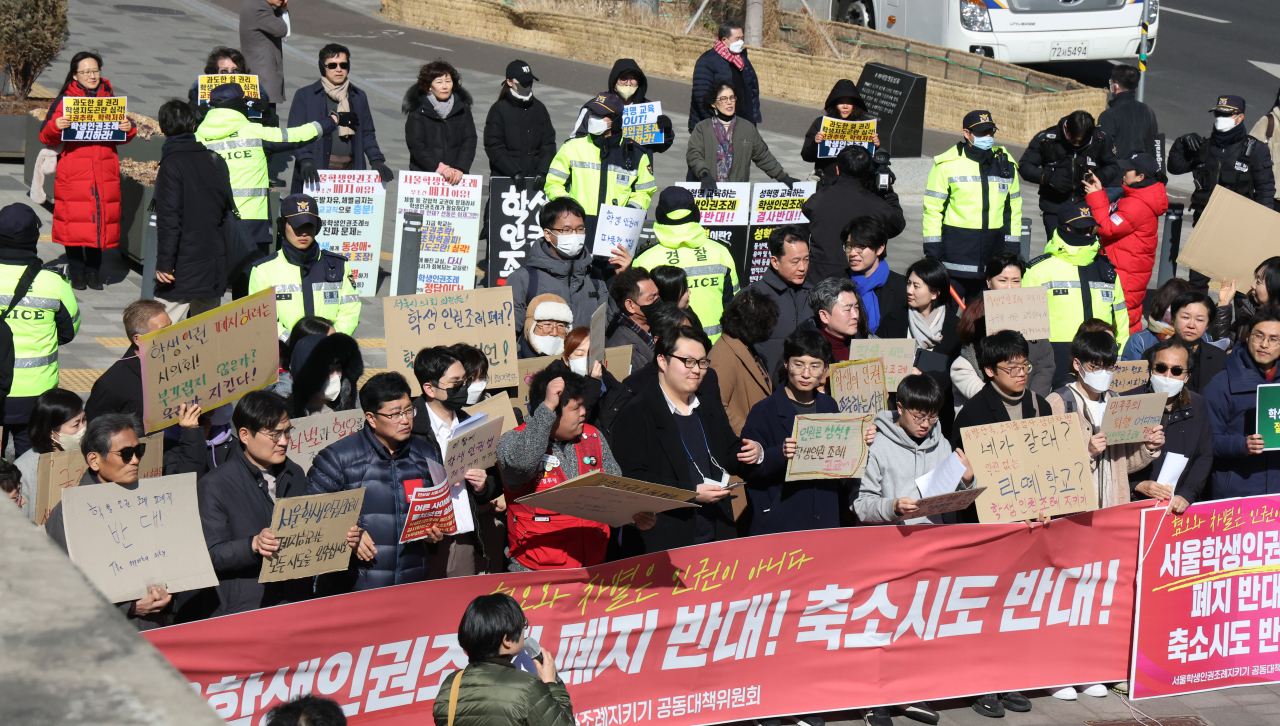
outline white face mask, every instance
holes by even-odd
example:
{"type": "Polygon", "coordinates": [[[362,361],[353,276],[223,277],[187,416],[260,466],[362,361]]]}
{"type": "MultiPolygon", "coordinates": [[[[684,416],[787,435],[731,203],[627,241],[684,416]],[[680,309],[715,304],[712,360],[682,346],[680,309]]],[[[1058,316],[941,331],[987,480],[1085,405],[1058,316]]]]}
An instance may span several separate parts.
{"type": "Polygon", "coordinates": [[[583,358],[571,359],[568,362],[569,367],[572,372],[582,376],[587,376],[587,357],[581,357],[583,358]]]}
{"type": "Polygon", "coordinates": [[[1220,132],[1227,132],[1234,128],[1237,124],[1236,120],[1232,117],[1215,117],[1214,124],[1216,130],[1220,132]]]}
{"type": "Polygon", "coordinates": [[[1185,381],[1162,375],[1153,374],[1150,379],[1151,386],[1154,392],[1164,392],[1170,398],[1177,396],[1181,391],[1185,385],[1185,381]]]}
{"type": "Polygon", "coordinates": [[[557,236],[555,247],[565,258],[575,258],[585,245],[586,234],[563,234],[557,236]]]}
{"type": "Polygon", "coordinates": [[[323,392],[323,397],[328,401],[333,401],[337,399],[341,392],[342,384],[341,374],[337,372],[333,372],[330,376],[323,392]]]}
{"type": "Polygon", "coordinates": [[[1113,372],[1105,370],[1099,370],[1097,371],[1082,371],[1080,374],[1080,380],[1093,391],[1098,392],[1102,392],[1108,390],[1113,376],[1113,372]]]}
{"type": "Polygon", "coordinates": [[[473,405],[479,402],[482,395],[486,388],[487,384],[487,380],[479,380],[470,384],[467,388],[467,405],[473,405]]]}
{"type": "Polygon", "coordinates": [[[615,93],[624,100],[628,100],[635,94],[638,89],[638,86],[626,86],[619,84],[615,86],[615,93]]]}
{"type": "Polygon", "coordinates": [[[545,336],[531,333],[528,339],[530,344],[534,350],[542,355],[559,355],[563,352],[564,344],[564,339],[556,336],[545,336]]]}
{"type": "Polygon", "coordinates": [[[745,44],[743,40],[738,40],[728,44],[729,51],[735,54],[740,54],[743,49],[745,44]]]}
{"type": "Polygon", "coordinates": [[[587,130],[590,135],[599,135],[604,133],[609,128],[607,119],[593,115],[588,117],[587,126],[587,130]]]}
{"type": "Polygon", "coordinates": [[[65,451],[79,450],[81,447],[81,443],[88,427],[82,427],[78,432],[71,434],[57,433],[58,439],[60,447],[65,451]]]}

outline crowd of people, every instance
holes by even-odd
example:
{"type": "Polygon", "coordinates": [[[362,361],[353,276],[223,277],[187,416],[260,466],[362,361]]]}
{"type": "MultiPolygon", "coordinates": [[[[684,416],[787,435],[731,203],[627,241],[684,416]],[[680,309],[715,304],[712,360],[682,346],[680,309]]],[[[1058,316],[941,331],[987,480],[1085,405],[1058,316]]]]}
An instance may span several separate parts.
{"type": "MultiPolygon", "coordinates": [[[[451,577],[578,567],[736,537],[837,527],[977,522],[977,510],[918,517],[919,479],[957,452],[966,469],[958,488],[975,485],[960,432],[969,426],[1073,413],[1081,424],[1100,507],[1152,498],[1179,515],[1197,501],[1280,492],[1280,454],[1266,450],[1254,424],[1256,388],[1275,380],[1280,352],[1280,256],[1260,262],[1252,282],[1224,280],[1215,301],[1204,276],[1170,280],[1148,295],[1168,174],[1193,173],[1195,218],[1219,185],[1274,207],[1271,153],[1276,110],[1245,134],[1243,98],[1224,94],[1213,103],[1214,131],[1178,137],[1165,164],[1157,155],[1155,113],[1134,98],[1137,69],[1115,66],[1107,112],[1075,111],[1035,136],[1019,160],[995,142],[999,122],[986,110],[957,111],[959,140],[935,159],[924,196],[924,255],[904,269],[891,269],[886,250],[907,225],[898,194],[878,183],[873,149],[853,144],[824,159],[821,117],[807,131],[802,155],[818,188],[802,205],[809,224],[777,227],[768,237],[769,270],[747,286],[728,247],[710,238],[692,191],[657,184],[651,160],[676,140],[670,118],[658,118],[664,140],[644,146],[621,133],[625,106],[647,101],[648,79],[635,60],[618,60],[605,89],[583,104],[570,139],[560,144],[528,63],[514,60],[481,128],[457,69],[442,59],[423,65],[403,101],[411,170],[438,173],[453,185],[470,172],[482,137],[491,172],[547,197],[525,264],[510,276],[518,355],[552,360],[528,379],[528,407],[511,412],[520,425],[500,438],[495,465],[466,472],[460,483],[475,530],[401,544],[409,481],[436,482],[446,446],[472,406],[489,397],[487,356],[469,343],[425,347],[412,362],[419,396],[401,373],[382,372],[367,379],[355,332],[362,310],[347,259],[316,244],[324,216],[307,190],[322,170],[371,169],[390,182],[365,92],[350,82],[351,50],[334,43],[318,51],[318,81],[295,91],[284,128],[275,109],[285,98],[280,40],[290,32],[286,0],[247,0],[242,13],[241,50],[217,47],[207,58],[207,74],[258,73],[259,97],[232,82],[160,107],[157,120],[166,139],[155,190],[158,245],[156,299],[134,301],[122,313],[129,349],[94,385],[87,401],[58,387],[57,350],[80,329],[74,290],[101,289],[101,255],[120,239],[117,142],[64,142],[60,155],[52,237],[67,248],[68,277],[44,269],[35,252],[41,222],[26,204],[0,209],[0,271],[15,359],[3,415],[16,461],[0,465],[0,486],[33,520],[38,457],[79,448],[88,466],[80,485],[133,484],[144,452],[139,337],[218,306],[224,297],[275,289],[281,356],[280,381],[212,411],[186,406],[164,445],[165,474],[196,474],[203,533],[220,585],[172,595],[159,586],[117,607],[140,630],[328,595],[451,577]],[[916,362],[862,435],[869,457],[861,479],[785,481],[796,415],[840,412],[828,376],[859,339],[911,340],[916,362]],[[360,523],[349,532],[350,568],[315,579],[258,584],[260,564],[280,548],[269,523],[276,499],[364,488],[360,523]],[[516,501],[594,470],[688,490],[698,506],[639,515],[615,528],[516,501]],[[1043,340],[985,327],[984,290],[1047,287],[1050,334],[1043,340]],[[1108,401],[1132,393],[1165,393],[1164,420],[1147,442],[1108,446],[1100,430],[1108,401]],[[285,455],[296,418],[343,409],[363,412],[365,428],[326,447],[307,472],[285,455]],[[653,246],[595,258],[592,243],[601,204],[653,209],[653,246]],[[1020,255],[1023,183],[1036,184],[1048,245],[1034,260],[1020,255]],[[608,304],[608,346],[632,346],[626,370],[589,363],[591,314],[608,304]],[[290,190],[273,221],[267,204],[275,163],[296,157],[290,190]],[[1110,390],[1118,360],[1147,360],[1150,379],[1130,392],[1110,390]],[[1188,459],[1174,483],[1158,483],[1169,453],[1188,459]]],[[[728,20],[694,69],[686,157],[689,180],[712,192],[718,183],[748,181],[751,166],[788,185],[796,182],[762,140],[759,84],[737,23],[728,20]]],[[[471,603],[458,636],[473,665],[461,690],[444,681],[434,715],[483,722],[482,688],[518,678],[502,668],[520,649],[525,618],[511,598],[495,594],[471,603]]],[[[60,143],[62,96],[112,96],[99,54],[77,52],[40,135],[47,146],[60,143]]],[[[549,655],[525,681],[519,707],[547,724],[572,722],[570,701],[549,655]]],[[[834,85],[822,114],[853,121],[868,115],[855,83],[834,85]]],[[[1002,691],[977,698],[973,710],[991,718],[1032,708],[1023,694],[1002,691]]],[[[889,726],[895,713],[936,725],[938,712],[921,702],[868,710],[869,726],[889,726]]],[[[67,549],[60,504],[43,524],[50,538],[67,549]]],[[[1104,684],[1080,684],[1085,695],[1106,696],[1104,684]]],[[[323,698],[280,707],[326,709],[323,698]]],[[[1075,701],[1071,686],[1053,695],[1075,701]]]]}

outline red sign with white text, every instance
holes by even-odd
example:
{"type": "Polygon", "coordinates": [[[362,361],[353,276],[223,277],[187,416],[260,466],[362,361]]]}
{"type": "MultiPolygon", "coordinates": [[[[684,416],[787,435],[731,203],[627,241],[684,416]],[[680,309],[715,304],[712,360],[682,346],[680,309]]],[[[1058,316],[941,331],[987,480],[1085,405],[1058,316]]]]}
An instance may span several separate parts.
{"type": "Polygon", "coordinates": [[[555,657],[581,726],[608,726],[642,721],[685,726],[1124,679],[1131,634],[1140,505],[1130,504],[1063,518],[1033,529],[1024,524],[863,527],[770,535],[690,547],[582,569],[488,575],[398,586],[266,609],[143,633],[221,716],[238,726],[257,726],[268,708],[307,691],[338,700],[354,724],[427,724],[443,677],[468,663],[455,635],[466,605],[476,596],[502,590],[521,602],[535,638],[555,657]]]}

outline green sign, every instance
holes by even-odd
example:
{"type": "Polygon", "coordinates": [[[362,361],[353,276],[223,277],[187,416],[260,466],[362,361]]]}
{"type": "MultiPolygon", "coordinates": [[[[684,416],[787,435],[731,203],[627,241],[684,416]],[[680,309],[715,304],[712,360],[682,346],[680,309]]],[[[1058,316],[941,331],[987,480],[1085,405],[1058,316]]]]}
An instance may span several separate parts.
{"type": "Polygon", "coordinates": [[[1264,384],[1257,387],[1257,433],[1262,435],[1266,450],[1273,450],[1280,449],[1280,384],[1264,384]]]}

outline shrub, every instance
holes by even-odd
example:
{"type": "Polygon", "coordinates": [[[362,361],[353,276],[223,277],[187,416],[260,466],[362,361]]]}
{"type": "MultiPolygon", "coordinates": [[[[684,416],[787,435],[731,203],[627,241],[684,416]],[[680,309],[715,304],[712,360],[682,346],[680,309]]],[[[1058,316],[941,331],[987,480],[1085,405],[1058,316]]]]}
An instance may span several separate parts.
{"type": "Polygon", "coordinates": [[[66,0],[0,0],[0,54],[6,71],[19,99],[25,100],[38,77],[62,51],[69,37],[66,0]]]}

